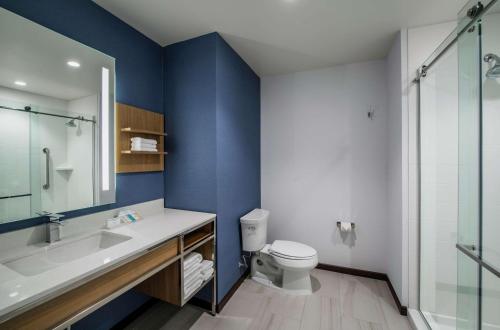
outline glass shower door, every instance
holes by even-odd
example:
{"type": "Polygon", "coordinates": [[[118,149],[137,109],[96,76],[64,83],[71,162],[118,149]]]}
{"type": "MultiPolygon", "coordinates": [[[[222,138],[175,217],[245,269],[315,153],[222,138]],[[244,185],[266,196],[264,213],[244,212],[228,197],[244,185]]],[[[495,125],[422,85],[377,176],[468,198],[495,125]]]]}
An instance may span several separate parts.
{"type": "Polygon", "coordinates": [[[459,174],[458,178],[459,188],[458,208],[457,269],[457,329],[478,329],[480,310],[479,300],[480,292],[480,266],[469,256],[477,254],[480,245],[481,193],[481,106],[479,76],[480,40],[480,23],[478,22],[458,37],[459,107],[459,130],[458,134],[459,158],[459,174]]]}
{"type": "Polygon", "coordinates": [[[459,37],[459,62],[460,90],[459,117],[460,127],[459,134],[460,162],[459,179],[460,193],[459,203],[458,276],[457,323],[458,329],[482,329],[489,330],[500,329],[500,141],[500,59],[495,60],[500,53],[500,41],[498,37],[500,30],[500,2],[493,2],[486,14],[470,29],[459,37]]]}
{"type": "Polygon", "coordinates": [[[482,19],[481,39],[482,57],[481,63],[482,105],[482,224],[482,233],[481,256],[483,261],[487,263],[487,267],[482,267],[481,280],[482,287],[481,302],[481,324],[483,329],[487,330],[500,329],[500,208],[500,69],[500,62],[491,60],[495,56],[500,56],[500,4],[498,1],[482,19]]]}
{"type": "MultiPolygon", "coordinates": [[[[30,114],[3,108],[0,111],[0,153],[2,156],[0,158],[0,187],[0,223],[4,223],[26,218],[30,217],[31,192],[30,175],[30,114]]],[[[0,104],[4,107],[17,108],[20,104],[7,100],[0,100],[0,104]]]]}
{"type": "Polygon", "coordinates": [[[455,328],[456,304],[456,237],[458,198],[458,187],[457,183],[458,169],[458,85],[457,62],[457,48],[454,44],[443,54],[427,72],[425,78],[420,80],[420,235],[421,239],[420,252],[420,309],[428,323],[434,330],[444,327],[455,328]]]}

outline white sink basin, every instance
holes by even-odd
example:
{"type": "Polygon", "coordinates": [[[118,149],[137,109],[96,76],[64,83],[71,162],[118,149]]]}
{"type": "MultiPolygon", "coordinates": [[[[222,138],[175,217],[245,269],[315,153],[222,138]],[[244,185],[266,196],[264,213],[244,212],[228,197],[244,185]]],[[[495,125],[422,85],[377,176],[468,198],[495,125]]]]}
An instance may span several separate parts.
{"type": "Polygon", "coordinates": [[[131,239],[131,237],[104,231],[102,231],[89,236],[85,236],[67,241],[62,241],[40,249],[27,255],[18,257],[2,262],[3,265],[25,276],[31,276],[39,274],[51,269],[80,258],[90,255],[131,239]]]}

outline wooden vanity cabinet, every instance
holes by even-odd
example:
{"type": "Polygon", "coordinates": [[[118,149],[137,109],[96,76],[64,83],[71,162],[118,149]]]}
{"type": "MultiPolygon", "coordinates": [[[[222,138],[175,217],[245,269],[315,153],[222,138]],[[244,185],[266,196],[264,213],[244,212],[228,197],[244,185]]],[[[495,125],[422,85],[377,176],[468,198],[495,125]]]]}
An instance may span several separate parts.
{"type": "Polygon", "coordinates": [[[147,252],[143,255],[83,284],[33,308],[0,324],[0,329],[30,329],[37,330],[44,329],[63,328],[81,318],[81,314],[87,315],[105,303],[128,290],[132,286],[143,281],[173,260],[178,260],[179,252],[179,238],[174,238],[147,252]]]}
{"type": "Polygon", "coordinates": [[[215,315],[216,298],[215,300],[216,284],[215,273],[197,290],[188,297],[184,297],[183,286],[183,266],[184,257],[194,251],[201,253],[204,259],[215,261],[215,218],[180,235],[145,251],[139,256],[129,261],[125,261],[108,271],[95,275],[64,291],[56,292],[47,300],[37,305],[26,306],[13,317],[0,324],[0,329],[25,329],[29,330],[54,329],[64,329],[130,289],[134,288],[153,297],[182,307],[200,290],[210,282],[212,286],[212,293],[211,312],[215,315]]]}

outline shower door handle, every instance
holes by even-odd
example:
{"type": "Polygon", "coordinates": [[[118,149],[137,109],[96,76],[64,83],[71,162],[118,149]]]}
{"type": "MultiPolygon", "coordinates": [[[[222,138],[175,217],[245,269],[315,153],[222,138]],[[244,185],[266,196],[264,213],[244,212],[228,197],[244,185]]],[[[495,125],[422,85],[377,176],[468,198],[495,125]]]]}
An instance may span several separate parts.
{"type": "Polygon", "coordinates": [[[49,156],[50,150],[46,147],[42,149],[42,150],[45,155],[46,159],[46,183],[41,187],[45,190],[49,189],[50,187],[50,173],[49,162],[50,164],[49,156]]]}
{"type": "Polygon", "coordinates": [[[483,267],[488,270],[497,277],[499,277],[500,279],[500,269],[497,268],[490,263],[481,258],[481,256],[476,252],[477,248],[473,245],[460,244],[456,244],[456,248],[468,257],[483,267]]]}

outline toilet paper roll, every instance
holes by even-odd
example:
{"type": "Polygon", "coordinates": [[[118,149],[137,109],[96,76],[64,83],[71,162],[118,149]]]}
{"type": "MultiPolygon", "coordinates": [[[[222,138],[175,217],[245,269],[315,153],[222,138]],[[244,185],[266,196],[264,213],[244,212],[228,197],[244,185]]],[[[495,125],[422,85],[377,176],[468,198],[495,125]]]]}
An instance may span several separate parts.
{"type": "Polygon", "coordinates": [[[351,232],[352,230],[352,226],[351,222],[341,222],[340,225],[340,231],[343,232],[351,232]]]}

